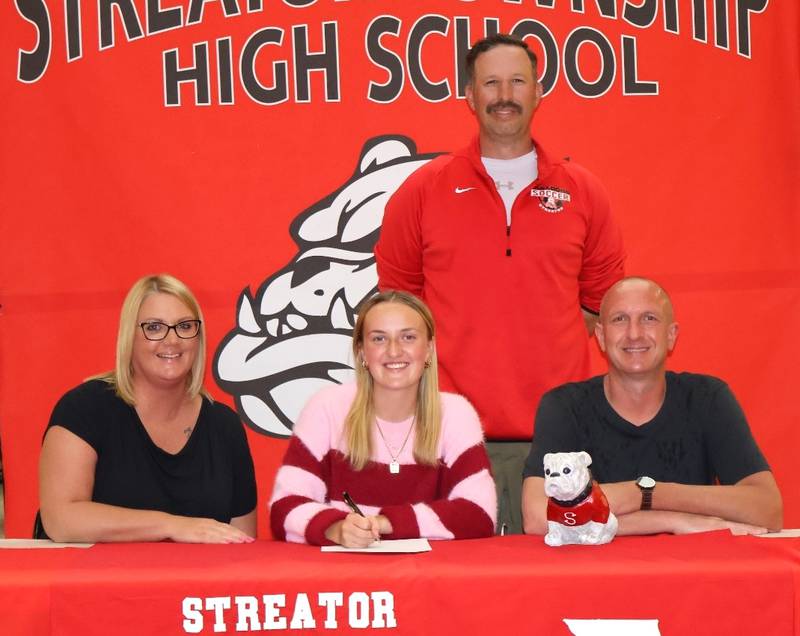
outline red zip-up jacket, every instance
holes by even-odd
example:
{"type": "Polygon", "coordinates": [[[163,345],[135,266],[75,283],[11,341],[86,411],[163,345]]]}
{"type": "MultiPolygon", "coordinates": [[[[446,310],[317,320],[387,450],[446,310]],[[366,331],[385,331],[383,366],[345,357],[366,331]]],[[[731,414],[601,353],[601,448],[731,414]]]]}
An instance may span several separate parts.
{"type": "Polygon", "coordinates": [[[553,161],[536,142],[539,177],[520,192],[513,205],[511,226],[507,226],[504,204],[481,162],[477,136],[465,150],[435,158],[410,176],[388,202],[375,252],[380,289],[403,289],[422,297],[432,310],[437,324],[437,350],[442,390],[463,394],[476,406],[489,440],[531,440],[536,407],[544,392],[566,382],[583,380],[589,376],[589,341],[580,307],[596,313],[605,290],[623,276],[624,256],[621,233],[611,217],[608,200],[598,180],[585,169],[566,160],[553,161]]]}

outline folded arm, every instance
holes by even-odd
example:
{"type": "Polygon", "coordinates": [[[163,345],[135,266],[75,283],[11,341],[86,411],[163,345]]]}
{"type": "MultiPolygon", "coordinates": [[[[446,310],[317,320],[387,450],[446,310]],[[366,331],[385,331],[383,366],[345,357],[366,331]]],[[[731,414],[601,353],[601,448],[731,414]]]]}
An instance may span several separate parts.
{"type": "MultiPolygon", "coordinates": [[[[728,528],[736,534],[750,534],[780,529],[783,521],[781,497],[771,471],[762,471],[746,477],[733,485],[723,486],[718,485],[704,486],[659,482],[653,492],[652,511],[640,511],[641,493],[633,481],[605,484],[601,486],[608,499],[611,510],[619,520],[619,534],[650,534],[664,532],[679,534],[728,528]]],[[[544,535],[547,531],[546,508],[547,498],[544,492],[544,480],[539,477],[527,477],[523,487],[523,514],[525,533],[544,535]]]]}
{"type": "Polygon", "coordinates": [[[347,512],[330,504],[328,488],[321,461],[300,438],[314,418],[306,415],[312,405],[306,407],[296,424],[281,467],[277,471],[270,503],[270,521],[273,537],[290,542],[318,545],[341,543],[341,524],[347,516],[347,512]],[[335,529],[330,527],[339,524],[335,529]]]}
{"type": "MultiPolygon", "coordinates": [[[[652,504],[653,510],[676,512],[707,516],[774,530],[781,529],[783,522],[782,499],[771,471],[760,471],[744,478],[732,485],[692,485],[664,482],[659,482],[653,493],[652,504]]],[[[614,513],[620,515],[637,511],[641,502],[641,493],[633,481],[602,485],[614,513]]]]}
{"type": "Polygon", "coordinates": [[[733,535],[760,534],[766,532],[767,528],[727,520],[717,517],[691,513],[655,510],[649,510],[624,514],[617,516],[619,525],[617,535],[642,535],[663,533],[680,534],[687,534],[728,529],[733,535]]]}
{"type": "Polygon", "coordinates": [[[390,538],[424,537],[438,539],[490,536],[493,532],[496,509],[496,496],[487,461],[484,467],[481,456],[485,457],[483,446],[476,446],[474,451],[465,453],[463,459],[446,470],[441,497],[428,502],[391,505],[380,508],[359,502],[367,518],[350,514],[329,502],[335,498],[320,474],[316,474],[309,451],[297,437],[292,437],[284,464],[277,473],[270,511],[273,536],[292,542],[317,544],[336,543],[360,548],[379,536],[390,538]]]}
{"type": "Polygon", "coordinates": [[[480,444],[468,450],[449,468],[442,468],[445,472],[441,497],[432,501],[383,507],[380,511],[389,521],[393,529],[388,538],[401,538],[424,537],[432,539],[452,539],[485,537],[493,535],[496,521],[496,492],[484,446],[480,444]]]}
{"type": "Polygon", "coordinates": [[[432,500],[410,504],[384,507],[379,512],[388,518],[393,528],[392,538],[423,537],[435,539],[472,538],[491,536],[494,532],[497,514],[497,502],[496,491],[485,446],[479,417],[469,402],[461,396],[443,395],[443,413],[441,447],[442,455],[438,469],[437,492],[432,500]]]}
{"type": "Polygon", "coordinates": [[[209,543],[238,543],[251,541],[255,534],[255,510],[226,524],[212,519],[185,517],[152,510],[138,510],[93,502],[92,495],[97,455],[92,447],[75,434],[60,426],[53,426],[46,433],[41,452],[39,471],[41,517],[45,531],[56,542],[123,542],[172,540],[182,542],[209,543]]]}

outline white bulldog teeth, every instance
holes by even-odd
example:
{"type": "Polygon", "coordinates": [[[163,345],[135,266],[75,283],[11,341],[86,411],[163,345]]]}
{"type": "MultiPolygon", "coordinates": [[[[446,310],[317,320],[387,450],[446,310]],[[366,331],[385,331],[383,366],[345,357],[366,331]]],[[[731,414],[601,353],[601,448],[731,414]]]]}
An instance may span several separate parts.
{"type": "Polygon", "coordinates": [[[331,312],[331,323],[333,328],[340,329],[352,329],[353,325],[349,317],[349,313],[346,308],[342,298],[337,298],[333,305],[331,312]]]}
{"type": "Polygon", "coordinates": [[[301,316],[297,314],[289,314],[285,317],[287,322],[294,330],[302,330],[306,328],[308,324],[307,320],[301,316]]]}
{"type": "Polygon", "coordinates": [[[274,318],[267,321],[266,324],[267,331],[271,336],[276,337],[278,336],[279,319],[274,318]]]}
{"type": "Polygon", "coordinates": [[[261,329],[256,319],[254,310],[252,305],[252,301],[246,291],[243,292],[241,297],[238,315],[238,323],[240,328],[247,333],[256,335],[260,333],[261,329]]]}

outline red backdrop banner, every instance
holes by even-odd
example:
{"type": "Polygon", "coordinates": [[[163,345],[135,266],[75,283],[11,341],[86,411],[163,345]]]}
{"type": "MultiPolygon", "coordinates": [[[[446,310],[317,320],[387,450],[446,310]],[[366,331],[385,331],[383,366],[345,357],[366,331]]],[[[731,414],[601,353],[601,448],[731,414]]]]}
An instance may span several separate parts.
{"type": "Polygon", "coordinates": [[[800,407],[794,394],[800,353],[800,222],[800,4],[762,0],[485,0],[449,2],[328,0],[104,0],[15,0],[0,7],[0,108],[2,217],[0,221],[0,427],[6,484],[6,528],[8,536],[28,536],[37,506],[36,458],[49,413],[59,396],[87,376],[112,367],[119,307],[130,284],[144,273],[169,271],[191,285],[204,309],[210,337],[208,385],[216,398],[237,408],[246,424],[257,467],[261,535],[267,536],[265,507],[293,419],[309,393],[348,374],[347,336],[356,303],[375,287],[373,247],[386,200],[408,173],[435,154],[462,147],[476,129],[462,95],[464,54],[470,42],[497,30],[522,35],[538,53],[546,96],[532,126],[536,137],[555,153],[572,157],[602,178],[625,236],[629,273],[655,277],[672,293],[682,331],[670,368],[715,374],[727,380],[741,401],[785,495],[787,526],[800,524],[800,490],[792,471],[800,438],[800,407]]]}

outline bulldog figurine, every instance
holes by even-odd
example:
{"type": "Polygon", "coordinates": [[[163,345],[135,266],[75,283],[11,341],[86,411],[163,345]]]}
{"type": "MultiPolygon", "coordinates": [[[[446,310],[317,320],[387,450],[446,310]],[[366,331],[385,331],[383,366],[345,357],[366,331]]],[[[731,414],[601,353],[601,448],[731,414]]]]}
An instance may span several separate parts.
{"type": "Polygon", "coordinates": [[[568,544],[581,544],[596,545],[610,542],[616,534],[618,525],[616,517],[610,512],[608,501],[597,482],[593,481],[590,469],[591,457],[587,452],[571,452],[567,453],[547,453],[543,460],[545,479],[544,487],[545,493],[549,498],[547,509],[548,531],[544,538],[546,545],[557,546],[568,544]]]}

